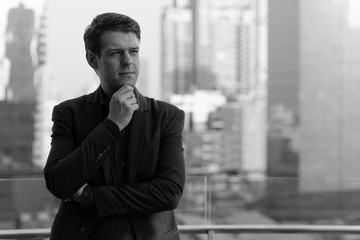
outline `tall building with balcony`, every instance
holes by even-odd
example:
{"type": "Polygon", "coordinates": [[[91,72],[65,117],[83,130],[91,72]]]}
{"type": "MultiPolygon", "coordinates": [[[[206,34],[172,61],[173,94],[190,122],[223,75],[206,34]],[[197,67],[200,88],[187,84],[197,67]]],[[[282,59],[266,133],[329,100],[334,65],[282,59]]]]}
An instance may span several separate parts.
{"type": "Polygon", "coordinates": [[[269,5],[269,79],[268,83],[269,111],[269,164],[271,168],[269,172],[271,176],[287,176],[300,177],[293,187],[297,188],[302,193],[351,191],[360,189],[360,181],[356,181],[360,176],[360,171],[358,161],[360,157],[360,128],[358,122],[360,122],[360,96],[358,92],[360,88],[360,75],[358,50],[360,49],[360,26],[353,26],[349,20],[352,10],[350,5],[351,1],[301,0],[296,1],[278,0],[270,0],[269,5]]]}

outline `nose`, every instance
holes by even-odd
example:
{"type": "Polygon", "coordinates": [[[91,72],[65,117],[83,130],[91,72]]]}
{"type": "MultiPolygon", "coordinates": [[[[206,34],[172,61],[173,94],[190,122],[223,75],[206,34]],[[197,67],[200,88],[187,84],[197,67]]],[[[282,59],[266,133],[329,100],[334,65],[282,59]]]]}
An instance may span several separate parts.
{"type": "Polygon", "coordinates": [[[128,65],[133,63],[133,60],[129,52],[125,51],[123,54],[122,60],[122,64],[124,65],[128,65]]]}

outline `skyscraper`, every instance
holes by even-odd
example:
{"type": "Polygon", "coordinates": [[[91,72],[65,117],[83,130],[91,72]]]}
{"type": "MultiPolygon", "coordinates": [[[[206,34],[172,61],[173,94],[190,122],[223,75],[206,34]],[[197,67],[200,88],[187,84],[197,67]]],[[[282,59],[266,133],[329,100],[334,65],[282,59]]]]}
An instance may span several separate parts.
{"type": "Polygon", "coordinates": [[[360,28],[349,25],[350,1],[304,0],[299,1],[271,0],[269,4],[269,83],[268,87],[269,99],[269,144],[274,147],[270,150],[270,164],[274,164],[277,156],[290,166],[295,161],[296,170],[294,174],[299,176],[299,192],[346,191],[360,188],[360,181],[353,181],[360,176],[360,171],[358,161],[360,157],[360,128],[358,122],[360,122],[360,80],[359,60],[358,54],[360,47],[360,28]],[[286,152],[293,152],[291,159],[284,156],[286,152]],[[282,145],[275,146],[275,142],[282,145]]]}
{"type": "Polygon", "coordinates": [[[194,79],[193,64],[193,55],[192,20],[192,12],[188,5],[177,5],[175,2],[175,6],[166,10],[163,15],[162,24],[162,39],[163,44],[162,55],[162,99],[169,99],[171,94],[183,94],[188,93],[193,86],[194,79]]]}
{"type": "Polygon", "coordinates": [[[9,82],[6,91],[6,99],[13,102],[34,102],[36,94],[33,78],[34,72],[33,59],[32,59],[30,46],[34,32],[34,26],[35,22],[34,11],[30,9],[26,9],[24,5],[21,2],[18,7],[10,9],[8,15],[6,31],[6,56],[9,60],[11,64],[10,69],[9,82]]]}
{"type": "Polygon", "coordinates": [[[264,0],[251,1],[247,0],[229,0],[225,1],[205,0],[186,0],[184,1],[174,1],[174,5],[164,11],[162,36],[163,42],[162,57],[163,61],[162,78],[164,95],[175,94],[183,94],[195,89],[210,90],[220,90],[231,99],[240,94],[248,94],[258,88],[258,74],[260,70],[259,57],[260,50],[264,54],[265,39],[261,39],[260,29],[266,19],[263,8],[266,12],[266,5],[264,0]]]}
{"type": "Polygon", "coordinates": [[[5,100],[0,102],[0,160],[1,170],[8,169],[18,169],[23,170],[32,168],[32,146],[34,138],[34,118],[36,93],[34,83],[34,72],[33,59],[31,55],[31,44],[34,33],[34,28],[35,20],[33,10],[25,8],[22,3],[18,7],[10,9],[8,15],[6,31],[6,43],[5,56],[10,64],[9,73],[9,79],[5,91],[5,100]]]}
{"type": "Polygon", "coordinates": [[[48,21],[48,1],[45,1],[43,10],[40,17],[39,26],[37,27],[36,42],[36,63],[36,70],[34,76],[37,91],[36,104],[34,136],[33,151],[33,163],[42,168],[45,164],[50,149],[52,120],[51,119],[53,107],[58,101],[56,99],[57,96],[49,65],[49,60],[47,48],[48,40],[48,30],[49,26],[48,21]]]}
{"type": "Polygon", "coordinates": [[[267,35],[267,0],[261,0],[252,1],[246,0],[229,0],[225,1],[205,0],[189,0],[187,1],[176,1],[173,7],[165,11],[163,22],[169,26],[169,19],[182,19],[176,23],[187,28],[184,34],[175,34],[175,25],[163,29],[163,35],[164,47],[162,52],[164,61],[162,78],[163,86],[163,96],[169,96],[173,94],[183,94],[196,89],[205,90],[217,90],[226,96],[229,102],[242,102],[234,105],[240,109],[234,111],[243,111],[241,115],[243,119],[235,124],[243,124],[238,128],[244,128],[238,131],[239,143],[246,145],[246,149],[239,145],[242,153],[238,161],[242,161],[247,171],[262,175],[265,168],[265,157],[266,153],[265,102],[266,98],[265,94],[267,63],[266,59],[267,45],[266,39],[267,35]],[[188,74],[181,77],[173,73],[182,71],[186,69],[188,74]],[[180,45],[183,49],[180,56],[175,55],[180,45]],[[184,86],[185,91],[178,91],[175,86],[184,86]],[[175,44],[187,41],[186,44],[175,44]],[[186,68],[182,64],[186,63],[186,68]]]}
{"type": "Polygon", "coordinates": [[[220,89],[226,96],[234,96],[240,93],[240,49],[241,46],[240,41],[241,13],[240,9],[235,8],[232,6],[226,6],[223,8],[217,8],[212,11],[211,18],[211,40],[212,54],[211,63],[215,78],[215,83],[216,89],[220,89]]]}

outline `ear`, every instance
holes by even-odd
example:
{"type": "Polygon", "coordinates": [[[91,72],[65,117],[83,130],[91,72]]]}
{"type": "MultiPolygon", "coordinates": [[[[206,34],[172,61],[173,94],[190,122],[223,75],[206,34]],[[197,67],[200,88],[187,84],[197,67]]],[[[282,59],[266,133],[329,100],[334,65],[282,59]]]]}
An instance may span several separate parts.
{"type": "Polygon", "coordinates": [[[97,69],[97,60],[96,55],[92,52],[91,51],[87,51],[86,54],[86,58],[88,63],[93,69],[97,69]]]}

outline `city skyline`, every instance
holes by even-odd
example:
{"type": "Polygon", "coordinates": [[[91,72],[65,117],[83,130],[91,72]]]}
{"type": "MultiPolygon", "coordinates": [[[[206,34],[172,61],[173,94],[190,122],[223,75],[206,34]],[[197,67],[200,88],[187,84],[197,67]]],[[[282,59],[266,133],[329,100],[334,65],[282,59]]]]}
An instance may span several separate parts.
{"type": "MultiPolygon", "coordinates": [[[[143,30],[141,57],[142,70],[137,86],[146,90],[142,94],[157,98],[161,89],[165,91],[169,102],[185,111],[184,152],[186,160],[187,177],[183,200],[178,208],[180,223],[186,225],[202,223],[211,224],[259,224],[266,218],[270,224],[292,223],[337,223],[356,224],[360,185],[359,178],[360,110],[360,56],[360,0],[221,0],[162,0],[154,4],[146,0],[136,0],[121,7],[118,3],[126,1],[105,0],[101,2],[91,2],[88,10],[81,12],[86,0],[70,1],[49,0],[48,11],[41,17],[43,7],[36,9],[36,26],[42,26],[34,36],[35,74],[27,70],[22,60],[29,58],[28,49],[21,51],[25,38],[22,30],[33,29],[29,21],[23,21],[25,14],[19,10],[17,19],[21,23],[11,29],[20,41],[13,45],[8,44],[6,50],[17,50],[9,59],[16,66],[12,87],[18,97],[0,100],[0,164],[1,175],[0,228],[26,228],[30,226],[46,227],[52,219],[57,205],[44,186],[42,170],[49,151],[53,123],[51,119],[53,107],[60,101],[93,91],[100,84],[94,72],[86,63],[82,37],[83,31],[97,11],[120,10],[138,20],[143,30]],[[24,97],[33,91],[28,91],[32,77],[36,86],[36,102],[24,97]],[[260,216],[255,221],[248,217],[248,213],[260,216]],[[163,11],[161,7],[171,2],[172,6],[163,11]],[[54,89],[63,92],[58,99],[54,89]],[[143,9],[150,13],[144,15],[143,9]]],[[[21,1],[28,7],[47,0],[0,0],[0,12],[4,18],[8,16],[3,6],[17,7],[21,1]]],[[[5,48],[1,43],[0,60],[4,59],[5,48]]],[[[0,77],[4,76],[4,63],[0,61],[0,77]]],[[[6,25],[5,21],[0,21],[0,33],[6,25]]],[[[329,234],[322,238],[316,235],[316,239],[328,239],[329,234]]],[[[4,81],[0,78],[0,91],[4,81]]],[[[309,234],[303,239],[313,239],[309,234]]],[[[1,34],[0,43],[5,39],[1,34]]]]}
{"type": "MultiPolygon", "coordinates": [[[[148,59],[146,69],[149,75],[141,78],[150,80],[152,84],[144,84],[149,86],[151,97],[160,98],[160,50],[161,46],[160,31],[160,18],[162,9],[170,4],[171,0],[159,0],[155,2],[140,0],[128,2],[129,1],[106,0],[101,2],[95,1],[90,4],[86,0],[81,0],[74,2],[69,0],[61,1],[57,1],[47,0],[48,16],[48,65],[49,71],[59,92],[59,101],[74,97],[80,94],[84,94],[84,89],[88,90],[89,86],[98,85],[99,81],[95,73],[88,65],[85,58],[83,39],[82,36],[86,27],[97,14],[108,11],[115,11],[126,14],[138,21],[142,29],[142,38],[140,54],[141,58],[148,59]],[[82,11],[83,6],[87,5],[86,11],[82,11]]],[[[36,14],[38,24],[40,14],[42,14],[44,0],[31,1],[27,0],[20,0],[16,1],[2,0],[0,6],[2,17],[0,20],[0,35],[4,35],[7,13],[10,8],[17,7],[20,2],[24,3],[26,7],[34,9],[36,14]]],[[[0,61],[4,56],[4,48],[3,37],[0,37],[0,61]]],[[[0,79],[0,84],[4,83],[4,79],[0,79]]]]}

